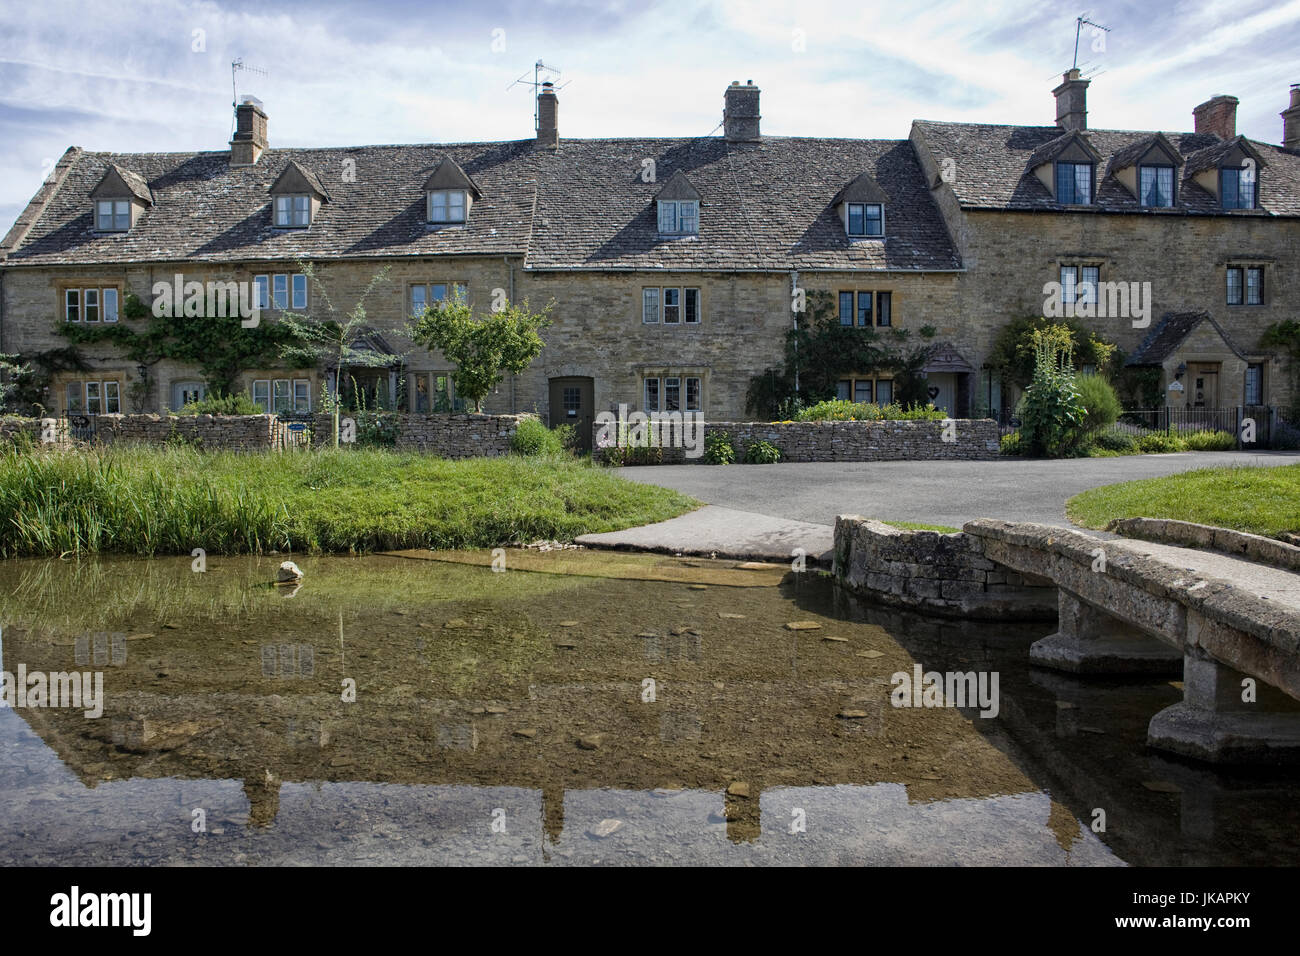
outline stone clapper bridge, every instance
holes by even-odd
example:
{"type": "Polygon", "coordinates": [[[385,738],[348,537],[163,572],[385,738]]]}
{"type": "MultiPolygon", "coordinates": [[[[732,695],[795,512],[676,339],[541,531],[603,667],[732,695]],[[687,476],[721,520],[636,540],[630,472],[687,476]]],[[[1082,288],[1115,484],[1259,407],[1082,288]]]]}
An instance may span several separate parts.
{"type": "MultiPolygon", "coordinates": [[[[861,517],[841,515],[835,523],[834,574],[849,589],[885,603],[949,616],[1004,619],[1058,617],[1057,631],[1033,644],[1029,653],[1035,664],[1081,675],[1182,674],[1184,700],[1155,714],[1148,728],[1148,746],[1217,764],[1300,759],[1300,574],[1234,557],[1165,544],[1098,537],[1051,525],[982,519],[968,522],[959,533],[907,531],[861,517]]],[[[1219,538],[1231,535],[1233,551],[1244,551],[1252,536],[1218,531],[1219,538]]]]}

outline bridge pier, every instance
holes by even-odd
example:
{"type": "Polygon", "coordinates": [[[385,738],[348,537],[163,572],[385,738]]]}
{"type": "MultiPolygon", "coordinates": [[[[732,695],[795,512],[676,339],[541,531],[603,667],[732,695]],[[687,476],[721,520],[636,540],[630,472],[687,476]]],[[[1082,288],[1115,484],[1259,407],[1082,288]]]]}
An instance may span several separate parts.
{"type": "Polygon", "coordinates": [[[1184,662],[1181,652],[1132,625],[1090,604],[1064,587],[1058,587],[1058,631],[1034,643],[1030,649],[1030,660],[1037,665],[1078,674],[1115,674],[1178,675],[1184,662]]]}
{"type": "Polygon", "coordinates": [[[1214,660],[1198,648],[1188,648],[1184,663],[1184,700],[1161,711],[1152,718],[1148,730],[1147,746],[1214,763],[1300,762],[1300,703],[1277,689],[1214,660]],[[1243,701],[1245,680],[1254,681],[1254,701],[1243,701]]]}

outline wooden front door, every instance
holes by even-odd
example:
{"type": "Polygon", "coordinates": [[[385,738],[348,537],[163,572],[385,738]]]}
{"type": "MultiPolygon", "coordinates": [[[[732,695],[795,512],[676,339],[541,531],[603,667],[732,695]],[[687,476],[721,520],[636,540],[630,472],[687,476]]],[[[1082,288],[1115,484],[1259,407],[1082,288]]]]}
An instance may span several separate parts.
{"type": "Polygon", "coordinates": [[[592,443],[594,419],[594,379],[587,377],[564,377],[549,379],[549,426],[553,428],[562,425],[573,425],[576,430],[576,447],[584,452],[590,452],[592,443]]]}
{"type": "Polygon", "coordinates": [[[1188,369],[1188,378],[1190,382],[1188,401],[1192,408],[1218,408],[1219,363],[1190,363],[1188,369]]]}

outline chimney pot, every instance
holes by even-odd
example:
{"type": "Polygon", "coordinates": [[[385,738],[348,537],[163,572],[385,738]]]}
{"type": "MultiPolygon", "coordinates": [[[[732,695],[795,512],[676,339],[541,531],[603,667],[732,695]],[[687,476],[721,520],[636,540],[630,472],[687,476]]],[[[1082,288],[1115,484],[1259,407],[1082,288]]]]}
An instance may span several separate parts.
{"type": "Polygon", "coordinates": [[[1080,71],[1075,67],[1063,74],[1063,82],[1052,91],[1056,99],[1056,125],[1063,130],[1087,130],[1086,90],[1091,81],[1081,78],[1080,71]]]}
{"type": "Polygon", "coordinates": [[[742,86],[735,80],[724,92],[724,129],[725,139],[730,142],[757,142],[761,140],[760,129],[760,90],[750,80],[746,86],[742,86]]]}
{"type": "Polygon", "coordinates": [[[255,165],[268,145],[267,115],[263,109],[261,101],[254,96],[246,95],[236,109],[236,131],[230,143],[230,165],[234,166],[255,165]]]}
{"type": "Polygon", "coordinates": [[[1193,109],[1195,132],[1213,134],[1225,141],[1236,137],[1236,114],[1239,101],[1235,96],[1218,94],[1193,109]]]}

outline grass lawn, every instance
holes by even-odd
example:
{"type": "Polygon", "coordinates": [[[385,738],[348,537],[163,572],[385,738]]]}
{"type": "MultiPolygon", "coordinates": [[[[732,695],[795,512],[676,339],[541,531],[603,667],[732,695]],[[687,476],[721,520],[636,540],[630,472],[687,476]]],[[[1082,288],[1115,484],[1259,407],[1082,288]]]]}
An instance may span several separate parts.
{"type": "Polygon", "coordinates": [[[1300,532],[1300,464],[1277,467],[1230,467],[1203,469],[1165,477],[1147,479],[1105,486],[1084,492],[1069,499],[1066,504],[1066,515],[1075,523],[1088,528],[1102,528],[1112,519],[1134,517],[1175,519],[1212,525],[1274,537],[1286,532],[1300,532]]]}
{"type": "Polygon", "coordinates": [[[418,454],[376,450],[319,451],[278,454],[200,452],[185,448],[125,447],[100,451],[53,453],[10,451],[0,454],[0,556],[98,552],[177,555],[199,547],[210,553],[313,552],[359,552],[405,548],[456,548],[487,547],[542,538],[567,540],[581,533],[608,531],[664,520],[693,509],[698,503],[678,492],[628,481],[586,461],[549,457],[510,457],[451,461],[418,454]]]}
{"type": "Polygon", "coordinates": [[[960,528],[945,525],[898,521],[886,521],[883,519],[875,519],[899,529],[917,531],[932,531],[942,533],[951,533],[960,532],[960,528]]]}

